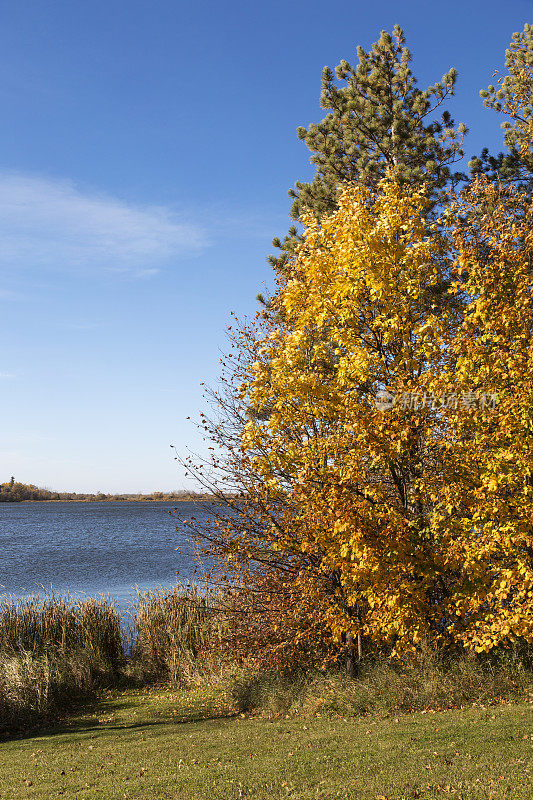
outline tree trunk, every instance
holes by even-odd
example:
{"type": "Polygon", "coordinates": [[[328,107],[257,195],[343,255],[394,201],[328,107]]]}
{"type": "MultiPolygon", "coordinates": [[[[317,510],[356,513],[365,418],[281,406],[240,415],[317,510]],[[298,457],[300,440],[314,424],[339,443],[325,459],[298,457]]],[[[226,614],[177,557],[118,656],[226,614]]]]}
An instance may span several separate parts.
{"type": "MultiPolygon", "coordinates": [[[[355,652],[354,639],[351,633],[346,634],[346,673],[349,678],[355,678],[356,672],[356,663],[355,652]]],[[[359,633],[358,635],[358,646],[359,644],[359,633]]]]}

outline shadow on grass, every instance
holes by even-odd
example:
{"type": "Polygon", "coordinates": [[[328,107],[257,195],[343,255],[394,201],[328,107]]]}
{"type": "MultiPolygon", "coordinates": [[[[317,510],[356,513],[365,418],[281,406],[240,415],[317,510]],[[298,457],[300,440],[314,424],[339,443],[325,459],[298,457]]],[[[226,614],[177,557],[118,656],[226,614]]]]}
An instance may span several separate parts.
{"type": "Polygon", "coordinates": [[[72,702],[67,713],[62,714],[60,718],[47,718],[29,728],[0,732],[0,742],[21,741],[38,737],[93,733],[97,732],[103,734],[109,731],[122,731],[159,728],[213,721],[229,720],[238,716],[238,711],[219,710],[215,713],[209,711],[201,712],[195,709],[153,712],[142,709],[142,698],[138,706],[131,697],[122,702],[118,698],[90,698],[72,702]],[[136,709],[147,715],[145,719],[135,721],[127,719],[123,722],[101,721],[97,719],[106,715],[128,714],[136,709]]]}

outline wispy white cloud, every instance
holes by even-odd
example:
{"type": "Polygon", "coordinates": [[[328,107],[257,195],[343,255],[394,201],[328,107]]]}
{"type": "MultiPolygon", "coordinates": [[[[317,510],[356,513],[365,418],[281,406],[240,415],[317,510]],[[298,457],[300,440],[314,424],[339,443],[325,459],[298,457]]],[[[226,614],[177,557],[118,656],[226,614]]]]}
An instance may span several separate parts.
{"type": "Polygon", "coordinates": [[[172,210],[163,206],[133,205],[107,195],[81,191],[71,182],[18,174],[0,173],[0,270],[18,270],[30,268],[51,268],[56,270],[91,269],[110,271],[127,276],[147,277],[156,273],[161,266],[183,256],[198,252],[208,244],[207,235],[200,226],[182,219],[172,210]]]}
{"type": "Polygon", "coordinates": [[[15,375],[13,373],[5,372],[0,371],[0,380],[5,379],[10,379],[15,377],[15,375]]]}

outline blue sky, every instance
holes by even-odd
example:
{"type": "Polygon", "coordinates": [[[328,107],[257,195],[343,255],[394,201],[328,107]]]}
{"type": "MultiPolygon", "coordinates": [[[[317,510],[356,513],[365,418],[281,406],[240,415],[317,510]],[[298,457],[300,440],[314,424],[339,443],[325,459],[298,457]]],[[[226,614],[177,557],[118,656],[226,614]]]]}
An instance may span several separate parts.
{"type": "Polygon", "coordinates": [[[0,480],[16,479],[61,490],[146,491],[187,487],[169,448],[202,450],[202,442],[187,416],[197,417],[202,404],[202,382],[215,383],[230,313],[254,314],[257,292],[272,279],[265,261],[274,235],[283,235],[289,223],[287,189],[298,179],[311,178],[307,148],[296,138],[296,128],[322,118],[318,102],[321,67],[355,60],[355,45],[368,46],[397,22],[405,29],[420,86],[436,81],[453,65],[459,70],[457,93],[450,107],[456,119],[470,126],[466,156],[501,147],[500,119],[483,107],[478,95],[502,64],[511,33],[532,20],[530,0],[447,2],[355,2],[330,7],[314,0],[270,3],[91,0],[90,4],[63,0],[7,0],[0,5],[0,283],[0,480]]]}

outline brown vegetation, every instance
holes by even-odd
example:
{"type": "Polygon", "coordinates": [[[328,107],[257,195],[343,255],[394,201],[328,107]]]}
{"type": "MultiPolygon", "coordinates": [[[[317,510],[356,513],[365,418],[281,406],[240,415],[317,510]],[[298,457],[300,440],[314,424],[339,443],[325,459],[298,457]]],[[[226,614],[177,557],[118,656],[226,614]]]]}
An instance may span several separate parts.
{"type": "Polygon", "coordinates": [[[210,496],[206,494],[184,490],[179,490],[171,492],[161,492],[157,491],[149,494],[131,493],[118,494],[92,493],[58,492],[33,485],[16,482],[12,477],[11,481],[0,484],[0,502],[21,502],[28,501],[95,502],[140,501],[156,501],[175,502],[209,500],[210,496]]]}

